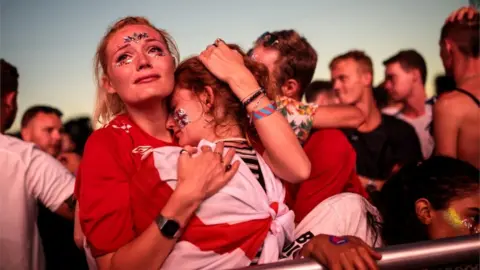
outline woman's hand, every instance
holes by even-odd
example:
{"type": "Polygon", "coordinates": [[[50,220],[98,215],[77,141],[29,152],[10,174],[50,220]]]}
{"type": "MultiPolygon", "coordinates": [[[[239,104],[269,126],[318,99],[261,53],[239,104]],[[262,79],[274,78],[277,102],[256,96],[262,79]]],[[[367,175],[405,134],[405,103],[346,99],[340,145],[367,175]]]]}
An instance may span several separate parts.
{"type": "Polygon", "coordinates": [[[178,180],[176,191],[181,194],[186,198],[197,202],[201,202],[215,193],[230,181],[237,171],[239,167],[240,163],[237,161],[232,164],[230,164],[235,154],[235,149],[230,149],[224,157],[223,155],[223,142],[218,142],[214,150],[207,146],[202,146],[200,154],[194,157],[191,156],[196,153],[198,149],[186,146],[179,157],[177,170],[178,180]]]}
{"type": "Polygon", "coordinates": [[[446,20],[446,23],[451,22],[460,21],[464,19],[464,18],[468,18],[469,20],[473,19],[474,16],[480,12],[474,7],[472,6],[466,6],[468,7],[463,7],[456,10],[451,13],[450,14],[446,20]]]}
{"type": "Polygon", "coordinates": [[[243,56],[238,51],[230,49],[222,40],[217,39],[214,45],[211,45],[199,55],[199,58],[204,65],[219,79],[229,84],[230,87],[240,100],[242,100],[260,88],[257,81],[253,75],[244,64],[243,56]]]}
{"type": "Polygon", "coordinates": [[[362,240],[353,236],[346,236],[338,237],[327,235],[317,235],[306,244],[300,254],[305,257],[311,257],[318,261],[321,264],[332,270],[351,269],[365,270],[368,269],[379,269],[375,261],[381,259],[381,254],[376,252],[362,240]]]}

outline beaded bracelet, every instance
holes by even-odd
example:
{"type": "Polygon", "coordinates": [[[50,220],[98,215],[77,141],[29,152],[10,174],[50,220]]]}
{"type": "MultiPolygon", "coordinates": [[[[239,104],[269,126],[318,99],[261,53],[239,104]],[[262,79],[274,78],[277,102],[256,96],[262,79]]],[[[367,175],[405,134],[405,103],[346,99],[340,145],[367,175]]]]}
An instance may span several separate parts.
{"type": "Polygon", "coordinates": [[[261,88],[243,100],[242,101],[243,106],[246,107],[254,100],[261,95],[266,93],[265,89],[261,88]]]}
{"type": "Polygon", "coordinates": [[[257,120],[261,119],[268,116],[272,114],[276,111],[276,107],[274,103],[272,103],[264,107],[259,110],[252,112],[253,118],[257,120]]]}

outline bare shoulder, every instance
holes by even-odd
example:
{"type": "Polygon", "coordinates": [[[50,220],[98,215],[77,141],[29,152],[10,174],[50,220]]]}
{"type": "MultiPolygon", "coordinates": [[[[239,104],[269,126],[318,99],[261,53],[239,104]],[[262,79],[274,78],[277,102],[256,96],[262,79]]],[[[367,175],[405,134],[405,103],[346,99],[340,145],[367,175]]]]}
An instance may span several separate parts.
{"type": "Polygon", "coordinates": [[[467,112],[472,110],[472,108],[478,108],[475,102],[472,101],[472,98],[462,93],[455,91],[442,94],[437,100],[434,106],[434,113],[447,113],[453,116],[455,115],[460,116],[467,112]]]}

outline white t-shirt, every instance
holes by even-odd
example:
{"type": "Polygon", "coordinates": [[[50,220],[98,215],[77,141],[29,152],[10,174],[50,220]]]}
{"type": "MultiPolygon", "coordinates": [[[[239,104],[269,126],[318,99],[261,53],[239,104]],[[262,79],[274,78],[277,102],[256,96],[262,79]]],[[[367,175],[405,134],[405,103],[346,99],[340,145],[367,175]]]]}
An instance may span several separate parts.
{"type": "Polygon", "coordinates": [[[351,193],[341,193],[328,198],[323,201],[314,208],[295,228],[295,242],[285,247],[282,251],[282,258],[293,259],[306,243],[316,235],[323,234],[338,236],[342,236],[349,235],[358,237],[373,247],[381,247],[382,243],[381,236],[376,237],[374,231],[369,225],[367,219],[367,211],[372,214],[377,222],[381,222],[381,218],[378,210],[363,197],[357,194],[351,193]]]}
{"type": "Polygon", "coordinates": [[[400,107],[388,107],[384,108],[380,111],[384,114],[391,115],[391,116],[395,115],[399,113],[401,109],[400,107]]]}
{"type": "Polygon", "coordinates": [[[432,120],[432,105],[428,104],[425,104],[425,112],[422,116],[415,118],[411,118],[406,116],[400,112],[394,115],[396,117],[408,123],[413,126],[419,139],[421,146],[424,159],[428,159],[431,155],[435,146],[433,137],[430,132],[430,127],[432,120]]]}
{"type": "Polygon", "coordinates": [[[0,222],[0,270],[45,269],[45,264],[43,254],[43,250],[36,223],[37,217],[37,199],[52,211],[56,211],[61,204],[74,193],[74,176],[55,159],[37,148],[34,145],[9,136],[0,134],[0,222]]]}

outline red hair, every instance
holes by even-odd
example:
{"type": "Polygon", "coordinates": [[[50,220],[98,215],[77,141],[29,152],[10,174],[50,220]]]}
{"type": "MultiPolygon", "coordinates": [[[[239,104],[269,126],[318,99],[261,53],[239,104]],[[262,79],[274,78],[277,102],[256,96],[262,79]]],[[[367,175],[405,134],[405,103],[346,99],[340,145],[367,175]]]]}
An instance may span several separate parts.
{"type": "MultiPolygon", "coordinates": [[[[248,114],[242,103],[227,84],[214,76],[201,62],[198,57],[192,57],[180,63],[175,73],[175,77],[176,87],[188,89],[198,96],[206,92],[206,86],[211,87],[215,96],[214,103],[211,110],[211,114],[214,118],[215,124],[215,128],[222,125],[225,125],[228,120],[234,120],[240,127],[245,135],[250,134],[256,134],[249,122],[248,114]],[[221,107],[224,110],[216,110],[221,107]]],[[[260,86],[267,91],[267,96],[271,99],[275,99],[275,93],[270,90],[269,84],[268,69],[264,65],[254,61],[243,52],[237,45],[229,44],[230,48],[239,52],[243,57],[245,65],[252,73],[260,86]]]]}

